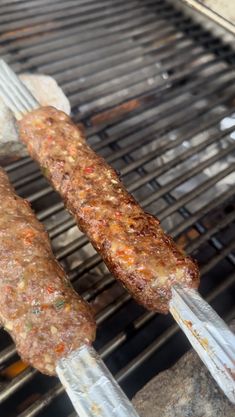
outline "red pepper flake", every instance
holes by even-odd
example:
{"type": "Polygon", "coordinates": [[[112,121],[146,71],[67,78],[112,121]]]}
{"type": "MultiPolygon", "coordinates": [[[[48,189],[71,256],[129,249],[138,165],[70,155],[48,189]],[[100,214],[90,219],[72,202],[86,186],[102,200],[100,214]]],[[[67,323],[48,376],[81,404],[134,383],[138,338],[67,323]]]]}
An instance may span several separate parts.
{"type": "Polygon", "coordinates": [[[85,168],[84,171],[86,174],[89,174],[94,172],[94,168],[91,166],[89,166],[85,168]]]}
{"type": "Polygon", "coordinates": [[[13,293],[13,289],[10,285],[6,285],[5,288],[5,292],[9,294],[12,294],[13,293]]]}
{"type": "Polygon", "coordinates": [[[107,221],[108,220],[100,219],[99,221],[99,225],[106,226],[108,224],[107,221]]]}
{"type": "Polygon", "coordinates": [[[49,285],[46,289],[46,292],[47,290],[48,294],[51,294],[55,292],[55,291],[54,287],[50,286],[49,285]]]}
{"type": "Polygon", "coordinates": [[[43,311],[47,310],[51,308],[51,305],[49,304],[42,304],[41,307],[42,312],[43,311]]]}
{"type": "Polygon", "coordinates": [[[126,252],[123,250],[117,250],[116,252],[117,256],[122,256],[120,257],[125,256],[126,252]]]}
{"type": "Polygon", "coordinates": [[[62,342],[58,344],[57,344],[55,348],[55,352],[59,354],[63,353],[65,349],[65,346],[63,342],[62,342]]]}
{"type": "Polygon", "coordinates": [[[122,217],[121,216],[121,212],[120,211],[116,211],[115,213],[115,217],[118,218],[122,217]]]}
{"type": "Polygon", "coordinates": [[[52,135],[48,135],[46,138],[47,141],[52,141],[53,140],[53,136],[52,135]]]}
{"type": "Polygon", "coordinates": [[[26,229],[28,228],[24,229],[23,234],[23,238],[25,243],[27,244],[31,244],[33,241],[35,237],[35,233],[36,234],[34,230],[30,229],[26,229]]]}

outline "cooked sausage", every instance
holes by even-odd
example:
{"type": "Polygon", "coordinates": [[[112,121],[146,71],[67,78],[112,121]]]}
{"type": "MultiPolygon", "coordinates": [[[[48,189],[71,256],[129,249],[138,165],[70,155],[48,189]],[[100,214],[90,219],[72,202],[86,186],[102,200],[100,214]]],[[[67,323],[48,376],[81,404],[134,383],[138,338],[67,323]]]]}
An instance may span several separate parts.
{"type": "Polygon", "coordinates": [[[0,168],[0,269],[1,273],[0,284],[0,320],[5,329],[9,332],[16,344],[17,349],[22,359],[44,373],[50,375],[55,374],[55,366],[58,359],[85,344],[90,344],[95,338],[95,324],[89,307],[73,289],[65,273],[53,256],[49,240],[44,228],[36,218],[28,203],[16,195],[4,171],[0,168]]]}
{"type": "Polygon", "coordinates": [[[27,114],[19,123],[19,130],[21,138],[28,148],[29,153],[41,165],[43,172],[63,198],[67,208],[74,216],[79,227],[88,237],[95,248],[100,254],[111,272],[129,291],[138,302],[150,310],[166,313],[169,307],[172,286],[178,284],[195,288],[199,285],[199,273],[196,264],[179,249],[170,237],[165,234],[160,226],[158,219],[145,212],[130,194],[125,189],[116,172],[99,156],[89,147],[82,133],[66,114],[51,107],[44,107],[27,114]]]}

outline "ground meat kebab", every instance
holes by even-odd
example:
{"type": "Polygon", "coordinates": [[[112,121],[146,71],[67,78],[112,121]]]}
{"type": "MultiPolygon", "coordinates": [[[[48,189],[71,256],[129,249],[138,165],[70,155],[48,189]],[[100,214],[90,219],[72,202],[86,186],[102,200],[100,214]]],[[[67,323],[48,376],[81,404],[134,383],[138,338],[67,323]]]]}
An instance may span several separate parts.
{"type": "Polygon", "coordinates": [[[19,122],[19,130],[21,138],[26,145],[31,156],[38,161],[45,175],[62,197],[69,212],[73,214],[80,229],[87,235],[91,242],[115,277],[121,282],[137,301],[148,309],[164,313],[168,311],[172,285],[181,284],[187,287],[197,288],[199,283],[199,274],[197,266],[191,258],[186,256],[176,245],[172,239],[163,232],[158,219],[145,212],[130,194],[125,189],[116,172],[99,156],[88,146],[82,132],[66,114],[52,107],[43,107],[27,114],[19,122]]]}
{"type": "Polygon", "coordinates": [[[57,360],[85,344],[90,344],[95,338],[95,323],[89,307],[73,289],[63,270],[55,259],[53,255],[48,237],[43,227],[36,218],[27,201],[23,200],[15,194],[4,171],[0,168],[0,270],[1,274],[0,283],[0,320],[5,329],[9,332],[16,344],[17,349],[23,360],[32,365],[43,373],[51,375],[55,374],[55,367],[57,360]]]}

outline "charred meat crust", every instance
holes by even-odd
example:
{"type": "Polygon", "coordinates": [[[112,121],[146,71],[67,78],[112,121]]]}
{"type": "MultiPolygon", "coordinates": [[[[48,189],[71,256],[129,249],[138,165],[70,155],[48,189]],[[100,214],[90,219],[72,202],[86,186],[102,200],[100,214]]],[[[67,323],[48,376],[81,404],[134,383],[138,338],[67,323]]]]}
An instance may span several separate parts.
{"type": "Polygon", "coordinates": [[[19,123],[19,132],[32,157],[38,161],[42,168],[44,173],[63,198],[67,208],[75,218],[79,227],[88,237],[112,273],[128,290],[136,300],[148,309],[160,312],[167,313],[171,296],[171,289],[174,284],[180,284],[190,287],[197,288],[199,284],[199,274],[197,266],[193,260],[185,255],[176,245],[172,239],[163,232],[157,219],[144,211],[124,187],[117,173],[99,156],[89,147],[80,129],[76,127],[67,115],[51,107],[45,107],[32,112],[24,117],[19,123]]]}
{"type": "Polygon", "coordinates": [[[37,219],[30,207],[29,203],[16,195],[4,171],[0,168],[0,269],[1,273],[0,286],[0,320],[2,324],[12,337],[16,344],[17,349],[24,362],[32,365],[43,373],[51,375],[55,374],[55,365],[59,358],[80,347],[85,344],[90,344],[95,338],[95,323],[89,307],[73,289],[65,273],[53,256],[47,233],[37,219]]]}

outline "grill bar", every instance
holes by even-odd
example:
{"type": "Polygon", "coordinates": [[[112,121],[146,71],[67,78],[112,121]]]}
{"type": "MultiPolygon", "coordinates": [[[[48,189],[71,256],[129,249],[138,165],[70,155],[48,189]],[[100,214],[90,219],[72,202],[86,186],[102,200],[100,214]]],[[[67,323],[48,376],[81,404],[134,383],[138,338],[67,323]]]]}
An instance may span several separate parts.
{"type": "Polygon", "coordinates": [[[0,362],[0,366],[10,359],[11,358],[16,354],[16,350],[15,345],[11,345],[1,351],[0,362]]]}
{"type": "Polygon", "coordinates": [[[215,234],[219,232],[219,230],[220,230],[226,227],[235,220],[235,211],[234,211],[229,214],[218,224],[196,239],[188,245],[187,246],[187,252],[190,253],[194,252],[195,250],[201,246],[215,234]]]}
{"type": "Polygon", "coordinates": [[[19,417],[34,417],[37,415],[51,404],[53,400],[64,392],[62,385],[57,384],[54,388],[50,389],[47,393],[40,398],[40,400],[35,401],[30,407],[23,412],[19,414],[19,417]]]}
{"type": "MultiPolygon", "coordinates": [[[[13,14],[16,10],[20,9],[19,10],[31,8],[39,8],[38,4],[36,2],[32,1],[31,2],[27,1],[12,0],[10,4],[7,0],[3,0],[2,3],[2,8],[1,10],[3,14],[5,13],[9,13],[10,15],[13,11],[13,14]]],[[[40,3],[40,7],[48,4],[47,0],[42,0],[40,3]]],[[[62,0],[55,0],[57,1],[52,0],[51,3],[54,3],[54,6],[62,0]]]]}
{"type": "MultiPolygon", "coordinates": [[[[115,43],[112,42],[114,35],[104,41],[103,38],[98,38],[96,42],[87,41],[82,44],[80,48],[75,44],[71,46],[65,45],[65,49],[61,48],[57,51],[54,50],[54,45],[50,56],[50,52],[48,51],[44,54],[37,57],[28,57],[28,50],[27,53],[27,61],[24,66],[25,69],[29,68],[34,65],[40,64],[43,70],[49,70],[54,72],[59,72],[61,66],[65,65],[65,57],[72,60],[71,61],[72,66],[75,61],[73,55],[75,52],[79,53],[80,59],[78,63],[77,69],[80,67],[79,63],[84,60],[91,63],[96,62],[92,57],[92,53],[96,53],[99,52],[99,59],[103,58],[102,57],[101,53],[103,49],[111,44],[113,48],[109,52],[109,49],[104,49],[108,52],[109,56],[116,54],[116,46],[125,39],[133,45],[133,37],[137,37],[137,44],[141,46],[146,44],[147,48],[145,54],[151,50],[160,52],[161,53],[169,49],[169,43],[162,45],[163,38],[169,38],[171,46],[177,44],[177,46],[184,45],[185,43],[189,43],[194,46],[188,37],[183,34],[179,36],[176,29],[167,28],[163,29],[163,25],[157,26],[155,21],[152,29],[148,22],[146,26],[139,27],[132,31],[129,30],[125,33],[118,31],[118,37],[115,33],[115,43]],[[159,33],[158,43],[155,48],[151,45],[151,41],[155,40],[156,36],[159,33]],[[49,64],[51,58],[56,59],[55,70],[49,64]],[[60,52],[63,52],[62,58],[60,52]],[[177,35],[175,40],[173,37],[177,35]]],[[[202,32],[200,28],[196,30],[201,37],[204,33],[204,39],[201,40],[202,45],[210,39],[206,32],[202,32]]],[[[185,24],[185,29],[187,29],[188,24],[185,24]]],[[[193,48],[198,50],[198,45],[193,48]]],[[[212,45],[212,49],[217,46],[212,45]]]]}
{"type": "MultiPolygon", "coordinates": [[[[172,91],[162,97],[160,103],[157,99],[156,107],[154,107],[154,113],[156,112],[158,116],[155,114],[150,113],[150,117],[146,113],[145,127],[150,125],[153,123],[160,122],[164,116],[164,111],[160,112],[158,108],[161,105],[166,104],[170,101],[180,97],[194,89],[203,87],[206,83],[210,83],[218,77],[212,76],[213,77],[202,81],[193,81],[189,85],[177,87],[172,91]]],[[[127,123],[130,122],[130,127],[126,128],[124,127],[123,131],[117,133],[113,132],[111,128],[109,130],[110,134],[113,136],[96,144],[93,148],[97,151],[104,147],[113,143],[122,137],[122,135],[129,135],[133,133],[142,126],[143,122],[143,114],[139,122],[140,123],[135,123],[136,117],[135,115],[132,119],[127,119],[127,123]]],[[[209,99],[213,96],[213,92],[207,93],[204,90],[201,94],[201,91],[196,98],[192,98],[192,100],[182,104],[182,110],[188,109],[189,103],[193,104],[202,99],[209,99]]],[[[222,98],[215,98],[216,101],[212,103],[210,109],[213,109],[215,105],[223,104],[227,101],[231,100],[233,96],[232,93],[227,96],[222,98]]],[[[226,86],[223,84],[222,86],[218,86],[218,90],[215,90],[219,93],[223,88],[224,90],[226,86]]],[[[176,109],[175,103],[172,107],[172,111],[175,110],[174,114],[178,112],[178,105],[176,109]]],[[[150,102],[152,103],[146,109],[146,106],[144,110],[152,109],[154,103],[150,102]]],[[[168,108],[167,110],[167,118],[170,113],[168,108]]],[[[194,121],[197,116],[198,115],[194,114],[194,121]]],[[[194,76],[198,75],[194,72],[194,76]]],[[[199,117],[201,114],[199,112],[199,117]]]]}
{"type": "MultiPolygon", "coordinates": [[[[143,207],[147,206],[154,201],[186,181],[192,177],[193,176],[189,173],[185,173],[175,178],[175,180],[164,186],[158,191],[147,198],[142,202],[143,207]]],[[[200,173],[200,172],[219,160],[220,158],[229,154],[230,154],[230,152],[234,150],[235,146],[232,144],[222,151],[220,155],[217,155],[217,154],[213,156],[207,160],[202,162],[195,167],[191,170],[191,174],[195,175],[200,173]]],[[[234,171],[235,164],[229,167],[228,171],[226,171],[225,170],[226,174],[225,176],[230,173],[234,171]]]]}
{"type": "Polygon", "coordinates": [[[11,381],[7,386],[7,388],[1,390],[0,395],[0,403],[6,400],[7,399],[14,393],[23,386],[23,385],[32,380],[32,378],[36,375],[37,371],[31,368],[26,368],[26,370],[22,372],[11,381]]]}
{"type": "MultiPolygon", "coordinates": [[[[132,23],[136,25],[139,23],[141,25],[146,23],[155,21],[155,19],[150,13],[144,16],[139,13],[132,13],[133,18],[130,22],[130,13],[119,14],[115,17],[113,19],[110,26],[108,18],[93,22],[93,32],[87,31],[87,24],[85,30],[82,26],[76,27],[69,27],[64,29],[62,28],[53,33],[53,31],[46,34],[46,36],[32,37],[17,40],[13,39],[8,47],[9,51],[14,51],[22,46],[24,47],[24,51],[18,53],[24,54],[27,50],[29,54],[34,53],[36,47],[38,53],[44,52],[48,40],[49,48],[52,43],[56,49],[56,46],[63,46],[65,38],[75,35],[79,36],[82,42],[94,38],[96,39],[102,36],[127,29],[132,28],[132,23]],[[59,39],[63,36],[63,39],[59,39]]],[[[169,16],[176,15],[172,11],[169,16]]],[[[180,15],[180,22],[183,18],[180,15]]],[[[12,57],[12,62],[14,62],[14,57],[12,57]]]]}
{"type": "Polygon", "coordinates": [[[191,201],[200,196],[203,192],[207,191],[210,187],[214,185],[227,176],[233,172],[234,166],[230,166],[225,169],[225,170],[218,173],[218,174],[204,182],[201,186],[197,187],[197,189],[192,191],[192,192],[187,194],[186,196],[179,200],[174,204],[172,204],[172,206],[168,208],[164,211],[159,212],[158,216],[159,216],[160,221],[164,219],[174,211],[179,209],[179,208],[184,206],[191,201]]]}
{"type": "MultiPolygon", "coordinates": [[[[28,23],[28,17],[33,18],[37,17],[37,20],[41,19],[40,15],[44,15],[49,16],[49,20],[52,16],[54,20],[54,18],[63,17],[60,12],[58,15],[58,12],[67,10],[66,12],[72,8],[72,10],[76,9],[77,4],[76,0],[68,1],[65,3],[67,4],[56,2],[52,5],[47,2],[43,5],[43,8],[39,7],[34,7],[32,11],[32,3],[30,6],[26,4],[21,6],[17,12],[16,9],[16,5],[9,16],[9,7],[5,8],[3,7],[1,11],[2,13],[1,22],[11,22],[20,21],[21,25],[24,24],[24,19],[27,18],[26,23],[28,23]],[[4,14],[8,14],[5,17],[4,14]]],[[[107,1],[103,1],[96,5],[96,9],[94,6],[94,2],[89,5],[84,2],[84,5],[80,3],[79,12],[81,14],[85,13],[90,10],[94,11],[108,5],[110,3],[107,1]]],[[[34,19],[30,21],[34,23],[34,19]]]]}
{"type": "Polygon", "coordinates": [[[205,205],[199,210],[195,213],[190,216],[191,217],[186,220],[185,220],[174,228],[169,231],[175,239],[179,234],[180,234],[186,230],[191,226],[197,222],[205,213],[208,213],[217,207],[223,204],[229,199],[234,196],[233,195],[233,189],[231,188],[224,192],[219,196],[216,199],[216,201],[212,201],[209,203],[205,205]]]}
{"type": "MultiPolygon", "coordinates": [[[[118,14],[122,14],[124,10],[125,11],[131,10],[131,14],[134,15],[137,13],[141,14],[144,10],[146,13],[146,8],[142,5],[137,5],[133,10],[133,4],[129,5],[123,4],[126,3],[122,0],[120,2],[116,7],[113,7],[112,12],[106,12],[103,20],[103,13],[99,12],[92,14],[91,18],[85,17],[80,18],[78,11],[78,16],[71,18],[71,17],[67,20],[65,16],[61,16],[64,18],[60,21],[56,21],[46,23],[42,26],[44,17],[40,20],[38,25],[28,27],[27,34],[24,35],[21,31],[17,32],[17,30],[12,34],[13,29],[20,29],[22,25],[16,23],[16,24],[11,25],[11,32],[5,32],[0,38],[0,42],[2,41],[6,42],[12,39],[14,40],[26,36],[38,35],[44,33],[47,31],[54,31],[58,29],[67,28],[71,27],[72,25],[86,23],[86,30],[92,29],[98,26],[102,26],[106,24],[110,25],[118,20],[119,18],[118,14]]],[[[5,24],[1,29],[9,29],[9,25],[5,24]]],[[[161,14],[166,15],[170,12],[166,12],[161,14]]],[[[151,1],[149,0],[147,4],[151,4],[151,1]]],[[[152,0],[152,4],[156,3],[152,0]]]]}
{"type": "MultiPolygon", "coordinates": [[[[82,7],[73,7],[71,11],[68,7],[66,10],[66,16],[63,10],[57,12],[56,10],[43,14],[43,16],[37,15],[34,14],[30,20],[30,27],[33,33],[33,28],[36,27],[38,23],[43,23],[45,26],[45,28],[52,29],[66,25],[75,23],[80,23],[90,21],[101,18],[105,15],[106,16],[112,15],[114,13],[122,12],[126,10],[128,11],[134,5],[125,4],[124,0],[117,0],[115,4],[104,11],[102,7],[96,6],[93,7],[94,14],[93,12],[91,18],[89,18],[86,13],[88,11],[84,9],[84,17],[82,7]],[[62,18],[62,22],[58,19],[62,18]],[[100,8],[101,10],[95,11],[100,8]]],[[[28,18],[22,19],[8,22],[1,25],[1,31],[11,31],[27,26],[29,22],[28,18]]],[[[133,2],[136,8],[140,7],[137,2],[133,2]]]]}

